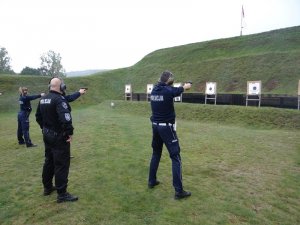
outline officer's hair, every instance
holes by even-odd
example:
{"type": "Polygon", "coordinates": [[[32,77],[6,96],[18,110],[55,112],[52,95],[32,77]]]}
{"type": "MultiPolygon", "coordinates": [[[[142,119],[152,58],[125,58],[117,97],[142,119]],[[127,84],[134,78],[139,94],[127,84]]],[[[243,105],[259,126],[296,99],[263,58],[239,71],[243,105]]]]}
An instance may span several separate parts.
{"type": "Polygon", "coordinates": [[[160,82],[165,83],[168,85],[172,85],[174,81],[174,77],[172,73],[169,71],[168,70],[164,71],[161,75],[161,76],[159,80],[160,82]]]}
{"type": "Polygon", "coordinates": [[[24,91],[28,91],[28,88],[26,87],[19,87],[19,91],[20,95],[24,95],[24,91]]]}

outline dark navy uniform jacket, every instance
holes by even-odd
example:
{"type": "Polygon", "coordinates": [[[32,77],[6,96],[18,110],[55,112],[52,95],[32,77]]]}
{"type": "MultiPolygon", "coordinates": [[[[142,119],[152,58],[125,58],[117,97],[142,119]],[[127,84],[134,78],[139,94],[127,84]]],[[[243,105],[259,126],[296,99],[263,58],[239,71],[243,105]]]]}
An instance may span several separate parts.
{"type": "Polygon", "coordinates": [[[79,98],[81,94],[80,94],[79,90],[78,92],[74,92],[73,94],[64,96],[67,101],[70,102],[74,101],[78,98],[79,98]]]}
{"type": "Polygon", "coordinates": [[[73,130],[71,113],[71,109],[66,99],[59,93],[54,91],[50,91],[49,93],[41,98],[38,105],[36,113],[36,120],[41,128],[46,128],[51,130],[55,132],[63,134],[65,136],[73,135],[73,130]]]}
{"type": "Polygon", "coordinates": [[[173,87],[161,82],[157,84],[156,84],[153,89],[150,96],[152,113],[151,120],[152,122],[163,123],[175,123],[175,116],[176,118],[174,107],[174,97],[180,96],[184,91],[183,87],[173,87]]]}
{"type": "Polygon", "coordinates": [[[20,107],[20,111],[24,111],[31,112],[31,110],[32,110],[30,101],[33,100],[34,100],[41,97],[40,93],[39,95],[24,96],[20,95],[19,101],[20,107]]]}

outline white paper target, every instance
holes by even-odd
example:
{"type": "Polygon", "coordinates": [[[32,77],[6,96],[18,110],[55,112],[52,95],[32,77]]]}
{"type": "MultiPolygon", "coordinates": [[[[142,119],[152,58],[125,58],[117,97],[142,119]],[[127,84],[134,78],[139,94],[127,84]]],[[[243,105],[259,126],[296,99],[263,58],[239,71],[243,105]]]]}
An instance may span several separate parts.
{"type": "Polygon", "coordinates": [[[174,100],[176,102],[181,102],[181,96],[177,96],[179,97],[175,97],[174,100]]]}
{"type": "Polygon", "coordinates": [[[151,94],[152,90],[153,90],[153,84],[147,84],[147,94],[151,94]]]}
{"type": "Polygon", "coordinates": [[[130,94],[131,92],[131,85],[125,85],[125,92],[126,94],[130,94]]]}
{"type": "Polygon", "coordinates": [[[261,82],[259,81],[249,81],[248,84],[248,95],[259,95],[261,92],[261,82]]]}
{"type": "Polygon", "coordinates": [[[205,94],[210,95],[215,95],[216,93],[216,83],[214,82],[206,82],[206,89],[205,94]]]}
{"type": "MultiPolygon", "coordinates": [[[[174,98],[174,101],[177,102],[181,102],[181,95],[179,96],[174,98]]],[[[179,87],[183,85],[180,83],[174,83],[173,86],[175,87],[179,87]]]]}

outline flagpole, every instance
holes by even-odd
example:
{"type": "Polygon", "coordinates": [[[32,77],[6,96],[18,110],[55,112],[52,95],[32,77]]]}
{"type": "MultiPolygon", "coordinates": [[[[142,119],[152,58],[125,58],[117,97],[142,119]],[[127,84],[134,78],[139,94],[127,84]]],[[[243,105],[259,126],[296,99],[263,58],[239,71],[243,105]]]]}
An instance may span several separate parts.
{"type": "Polygon", "coordinates": [[[241,25],[240,36],[242,36],[242,31],[243,27],[242,26],[242,15],[241,17],[241,25]]]}
{"type": "Polygon", "coordinates": [[[240,36],[242,36],[243,23],[243,19],[244,15],[243,4],[242,6],[241,19],[241,25],[240,36]]]}

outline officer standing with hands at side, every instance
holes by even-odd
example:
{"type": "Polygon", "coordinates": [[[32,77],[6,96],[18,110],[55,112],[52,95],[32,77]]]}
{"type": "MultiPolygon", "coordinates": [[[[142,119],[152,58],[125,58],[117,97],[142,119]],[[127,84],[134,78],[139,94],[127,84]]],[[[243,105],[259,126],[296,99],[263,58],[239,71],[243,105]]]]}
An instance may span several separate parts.
{"type": "Polygon", "coordinates": [[[185,90],[191,89],[191,83],[186,83],[180,87],[173,87],[174,78],[172,73],[169,71],[164,71],[161,75],[159,82],[154,87],[150,97],[151,103],[152,115],[150,119],[152,123],[152,130],[153,134],[152,141],[152,145],[153,151],[150,166],[148,184],[148,188],[153,188],[160,183],[156,177],[162,152],[163,144],[165,144],[172,162],[172,168],[173,184],[175,191],[174,199],[182,199],[190,196],[192,192],[183,191],[182,176],[182,171],[180,151],[179,141],[174,127],[175,123],[174,97],[180,96],[185,90]]]}
{"type": "Polygon", "coordinates": [[[49,87],[50,93],[42,97],[39,103],[36,114],[36,120],[42,129],[45,146],[45,160],[43,168],[42,179],[44,190],[44,196],[49,195],[56,190],[58,195],[57,200],[58,203],[69,201],[77,201],[79,197],[71,195],[67,192],[68,178],[70,163],[70,143],[72,139],[73,131],[71,112],[71,109],[68,102],[64,97],[66,86],[60,78],[54,78],[50,82],[49,87]],[[55,188],[53,185],[53,177],[55,177],[55,188]]]}

